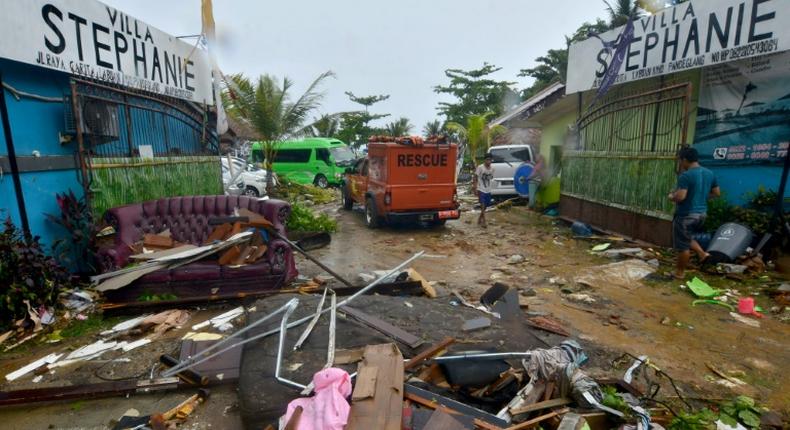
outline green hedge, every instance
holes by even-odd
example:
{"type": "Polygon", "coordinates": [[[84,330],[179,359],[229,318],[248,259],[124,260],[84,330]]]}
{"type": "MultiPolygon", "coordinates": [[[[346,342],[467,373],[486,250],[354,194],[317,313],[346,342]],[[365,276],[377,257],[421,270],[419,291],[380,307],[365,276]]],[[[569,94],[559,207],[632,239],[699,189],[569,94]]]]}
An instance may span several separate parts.
{"type": "Polygon", "coordinates": [[[191,195],[214,195],[223,193],[220,164],[218,157],[200,156],[159,158],[144,162],[137,158],[95,158],[91,160],[93,167],[93,176],[91,205],[95,214],[100,217],[108,208],[165,197],[191,195]]]}

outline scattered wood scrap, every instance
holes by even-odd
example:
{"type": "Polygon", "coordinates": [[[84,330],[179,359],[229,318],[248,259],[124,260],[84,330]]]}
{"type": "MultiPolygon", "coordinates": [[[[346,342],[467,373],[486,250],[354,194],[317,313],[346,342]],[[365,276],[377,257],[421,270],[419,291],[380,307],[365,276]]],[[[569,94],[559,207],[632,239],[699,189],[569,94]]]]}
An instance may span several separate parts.
{"type": "Polygon", "coordinates": [[[365,368],[376,368],[373,396],[352,402],[351,410],[346,430],[366,430],[370,429],[387,430],[400,430],[402,423],[404,363],[401,353],[394,344],[370,345],[365,348],[363,359],[358,368],[359,374],[371,374],[365,368]]]}

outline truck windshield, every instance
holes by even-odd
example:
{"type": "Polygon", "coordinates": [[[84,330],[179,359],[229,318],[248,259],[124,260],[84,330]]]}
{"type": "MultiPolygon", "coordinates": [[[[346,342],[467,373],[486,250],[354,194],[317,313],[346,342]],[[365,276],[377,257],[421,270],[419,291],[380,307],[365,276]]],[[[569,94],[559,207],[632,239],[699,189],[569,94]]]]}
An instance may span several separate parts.
{"type": "Polygon", "coordinates": [[[337,165],[348,165],[356,158],[352,150],[346,146],[342,146],[336,147],[330,149],[331,154],[334,160],[337,165]]]}
{"type": "Polygon", "coordinates": [[[489,151],[494,163],[518,163],[531,161],[530,159],[529,148],[522,147],[520,148],[493,148],[489,151]]]}

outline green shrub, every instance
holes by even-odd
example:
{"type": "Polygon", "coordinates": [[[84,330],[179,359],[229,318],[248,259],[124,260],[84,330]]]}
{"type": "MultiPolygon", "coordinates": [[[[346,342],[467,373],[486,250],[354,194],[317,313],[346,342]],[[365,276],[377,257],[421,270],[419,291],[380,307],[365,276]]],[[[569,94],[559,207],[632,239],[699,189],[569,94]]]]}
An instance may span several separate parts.
{"type": "Polygon", "coordinates": [[[299,231],[306,232],[325,232],[329,233],[337,231],[337,221],[324,213],[316,214],[310,209],[302,205],[293,202],[291,208],[291,213],[287,221],[287,227],[288,231],[295,232],[299,231]]]}
{"type": "Polygon", "coordinates": [[[25,240],[20,230],[7,218],[0,233],[0,329],[9,326],[13,321],[23,318],[27,315],[27,308],[23,301],[27,300],[34,309],[42,305],[47,306],[53,305],[56,301],[60,291],[71,286],[69,273],[51,257],[44,253],[38,237],[34,237],[29,241],[25,240]]]}
{"type": "MultiPolygon", "coordinates": [[[[743,207],[728,204],[723,196],[709,202],[708,209],[708,215],[705,226],[708,231],[714,231],[721,225],[728,222],[733,222],[748,226],[757,236],[761,236],[770,231],[770,226],[777,195],[775,191],[770,190],[760,187],[756,193],[750,193],[746,195],[749,200],[747,205],[743,207]]],[[[773,233],[779,236],[783,236],[783,230],[778,223],[773,233]]]]}
{"type": "Polygon", "coordinates": [[[329,203],[337,199],[337,195],[335,191],[331,189],[323,189],[313,185],[305,185],[297,183],[284,178],[280,179],[280,183],[277,189],[277,193],[278,197],[291,201],[295,201],[299,197],[308,198],[316,204],[322,204],[329,203]]]}

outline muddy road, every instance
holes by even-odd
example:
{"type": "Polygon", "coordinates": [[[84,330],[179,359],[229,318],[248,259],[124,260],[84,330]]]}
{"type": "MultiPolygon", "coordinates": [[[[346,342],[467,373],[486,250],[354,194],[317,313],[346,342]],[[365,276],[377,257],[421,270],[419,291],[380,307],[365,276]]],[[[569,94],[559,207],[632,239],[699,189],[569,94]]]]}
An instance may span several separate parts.
{"type": "MultiPolygon", "coordinates": [[[[647,281],[626,287],[603,282],[590,286],[576,284],[573,278],[588,274],[592,268],[614,261],[590,253],[593,242],[574,239],[566,223],[535,214],[522,207],[488,213],[489,227],[483,230],[476,225],[475,212],[465,212],[460,220],[448,223],[442,228],[392,227],[373,231],[365,227],[360,209],[349,213],[332,206],[323,209],[338,219],[339,230],[333,237],[331,245],[313,253],[348,279],[359,283],[358,273],[390,268],[422,249],[427,255],[412,266],[427,279],[434,282],[441,294],[456,290],[475,300],[497,280],[523,291],[520,299],[533,314],[547,314],[562,322],[572,334],[583,342],[607,349],[615,356],[623,352],[635,355],[648,355],[654,363],[695,393],[685,393],[692,397],[723,399],[739,394],[752,396],[774,409],[790,415],[790,325],[771,316],[761,319],[759,329],[731,318],[727,309],[717,306],[691,306],[694,297],[676,281],[647,281]],[[713,374],[707,365],[745,382],[735,385],[713,374]],[[522,264],[507,264],[512,255],[524,256],[522,264]]],[[[692,272],[716,287],[752,296],[767,310],[773,305],[758,282],[742,283],[717,276],[692,272]]],[[[306,274],[318,274],[320,269],[300,258],[300,270],[306,274]]],[[[658,272],[670,269],[664,262],[658,272]]],[[[613,372],[604,368],[595,370],[601,373],[613,372]]],[[[613,243],[613,247],[630,245],[613,243]]]]}

